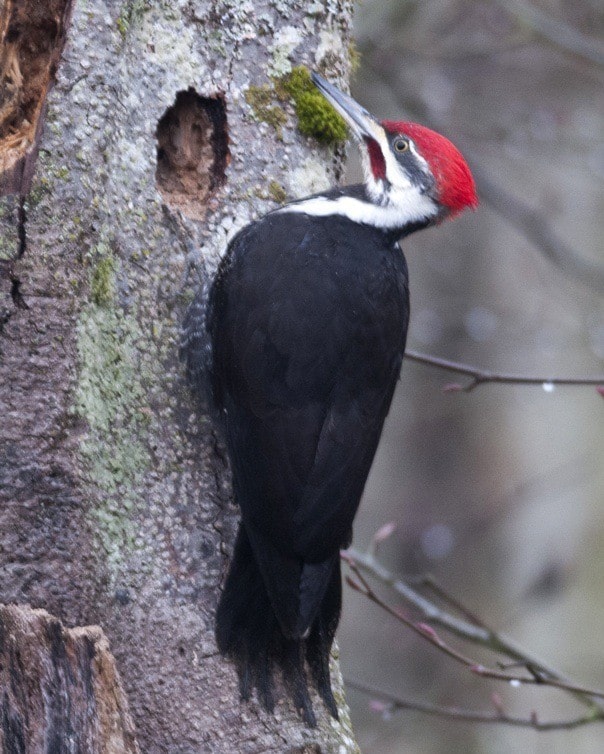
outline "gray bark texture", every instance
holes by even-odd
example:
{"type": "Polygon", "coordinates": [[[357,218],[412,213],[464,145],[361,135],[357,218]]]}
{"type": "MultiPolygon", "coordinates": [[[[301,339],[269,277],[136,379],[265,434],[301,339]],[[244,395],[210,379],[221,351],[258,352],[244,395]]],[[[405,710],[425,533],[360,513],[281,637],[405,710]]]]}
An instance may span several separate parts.
{"type": "MultiPolygon", "coordinates": [[[[0,4],[0,167],[8,170],[0,199],[0,601],[45,609],[68,627],[99,625],[109,640],[133,718],[140,750],[148,754],[215,752],[356,752],[336,661],[332,670],[342,719],[336,724],[316,699],[319,728],[307,730],[284,694],[273,716],[254,703],[240,704],[235,669],[218,655],[213,635],[214,611],[234,539],[238,513],[232,502],[228,464],[207,416],[194,406],[178,356],[181,321],[196,286],[209,280],[229,238],[245,223],[275,206],[275,198],[300,196],[336,182],[342,157],[298,133],[293,106],[275,93],[275,81],[301,63],[344,81],[349,73],[348,43],[352,8],[349,0],[303,3],[292,0],[128,0],[54,0],[48,3],[8,0],[0,4]],[[32,67],[43,53],[47,68],[37,67],[34,90],[32,67]],[[32,180],[30,175],[34,142],[38,153],[32,180]]],[[[53,752],[92,751],[60,740],[53,752]]],[[[9,692],[5,675],[0,677],[0,702],[9,692]]],[[[34,754],[51,750],[33,745],[16,751],[34,754]]]]}

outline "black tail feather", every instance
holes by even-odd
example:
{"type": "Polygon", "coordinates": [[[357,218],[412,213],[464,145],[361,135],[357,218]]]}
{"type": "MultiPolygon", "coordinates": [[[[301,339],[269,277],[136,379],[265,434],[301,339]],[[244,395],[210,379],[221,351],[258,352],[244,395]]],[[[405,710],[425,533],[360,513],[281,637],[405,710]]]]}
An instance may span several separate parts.
{"type": "Polygon", "coordinates": [[[263,705],[270,712],[274,707],[274,701],[270,669],[271,661],[269,651],[278,628],[276,618],[272,610],[245,531],[241,525],[238,534],[230,570],[218,606],[216,618],[216,638],[220,652],[232,658],[236,663],[240,681],[240,691],[242,699],[249,700],[255,687],[263,705]]]}
{"type": "Polygon", "coordinates": [[[339,618],[341,603],[340,566],[336,560],[318,611],[307,638],[286,638],[283,633],[272,606],[243,523],[239,529],[232,562],[218,607],[216,618],[216,637],[219,651],[235,660],[240,680],[241,699],[248,700],[254,688],[263,707],[271,712],[274,707],[273,672],[276,667],[280,669],[287,690],[306,723],[312,727],[317,724],[308,689],[308,681],[305,666],[307,660],[316,687],[329,712],[337,719],[337,706],[332,693],[329,670],[329,655],[339,618]]]}
{"type": "Polygon", "coordinates": [[[286,687],[297,709],[307,724],[312,727],[316,727],[316,719],[309,693],[308,684],[304,663],[304,640],[284,639],[283,644],[283,651],[277,664],[280,665],[286,687]]]}
{"type": "Polygon", "coordinates": [[[322,601],[320,610],[307,641],[306,655],[317,689],[327,708],[334,718],[338,719],[337,705],[332,693],[329,663],[330,652],[340,618],[342,595],[340,564],[338,559],[335,564],[328,587],[322,601]]]}

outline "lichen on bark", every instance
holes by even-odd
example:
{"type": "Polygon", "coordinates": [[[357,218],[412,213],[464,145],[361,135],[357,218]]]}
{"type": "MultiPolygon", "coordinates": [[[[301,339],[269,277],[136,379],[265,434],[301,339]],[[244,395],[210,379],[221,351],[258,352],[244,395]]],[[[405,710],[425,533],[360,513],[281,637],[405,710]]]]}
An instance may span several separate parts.
{"type": "Polygon", "coordinates": [[[80,363],[80,369],[75,398],[74,409],[87,425],[87,433],[80,443],[80,452],[99,495],[99,504],[90,510],[96,522],[95,527],[112,569],[133,545],[136,527],[131,514],[139,502],[135,492],[151,461],[146,445],[146,389],[144,383],[145,374],[140,369],[139,350],[145,339],[135,317],[125,314],[114,306],[92,302],[81,311],[77,329],[77,345],[80,363]]]}

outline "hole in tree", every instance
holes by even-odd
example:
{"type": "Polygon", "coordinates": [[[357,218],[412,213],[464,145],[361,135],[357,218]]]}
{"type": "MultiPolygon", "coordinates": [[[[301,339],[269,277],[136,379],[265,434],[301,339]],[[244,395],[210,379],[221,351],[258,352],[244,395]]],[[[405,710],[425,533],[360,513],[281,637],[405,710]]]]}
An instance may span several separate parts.
{"type": "Polygon", "coordinates": [[[0,194],[25,194],[30,190],[37,153],[37,146],[42,128],[47,94],[54,80],[59,61],[66,39],[66,32],[73,0],[3,0],[0,12],[0,194]]]}
{"type": "Polygon", "coordinates": [[[156,134],[157,138],[157,164],[156,177],[157,185],[166,203],[174,209],[178,209],[191,219],[201,220],[205,216],[210,200],[226,180],[225,171],[230,159],[225,101],[223,95],[217,94],[211,97],[203,97],[197,94],[193,88],[177,93],[174,105],[168,108],[158,123],[156,134]]]}

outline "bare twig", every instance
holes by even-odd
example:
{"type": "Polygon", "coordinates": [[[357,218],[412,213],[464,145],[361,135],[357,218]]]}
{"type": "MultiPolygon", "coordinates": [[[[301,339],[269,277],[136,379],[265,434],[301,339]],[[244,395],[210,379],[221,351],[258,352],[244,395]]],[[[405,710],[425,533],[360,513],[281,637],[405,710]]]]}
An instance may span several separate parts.
{"type": "Polygon", "coordinates": [[[443,587],[437,582],[431,574],[424,574],[414,579],[409,583],[416,583],[428,589],[438,598],[450,606],[476,626],[484,625],[482,620],[472,611],[451,595],[447,593],[443,587]]]}
{"type": "Polygon", "coordinates": [[[604,691],[594,689],[569,682],[564,680],[553,678],[547,674],[542,674],[539,670],[534,668],[529,660],[520,664],[532,675],[527,677],[508,673],[502,670],[496,670],[479,665],[475,665],[470,668],[473,673],[482,677],[496,680],[500,680],[517,685],[542,685],[560,689],[578,695],[583,695],[595,698],[600,698],[604,699],[604,691]]]}
{"type": "Polygon", "coordinates": [[[594,386],[598,387],[604,385],[604,376],[586,378],[556,377],[532,377],[521,375],[505,373],[498,373],[480,369],[469,365],[429,355],[408,349],[405,353],[405,359],[466,375],[472,378],[465,386],[456,383],[445,386],[444,391],[459,391],[468,392],[485,383],[517,384],[549,386],[594,386]]]}
{"type": "Polygon", "coordinates": [[[353,560],[348,560],[348,565],[359,581],[357,581],[347,576],[346,581],[351,588],[363,594],[369,599],[417,634],[439,649],[444,653],[471,670],[478,666],[476,662],[453,648],[440,638],[433,628],[425,623],[417,622],[409,618],[399,610],[394,608],[379,597],[364,578],[353,560]]]}
{"type": "Polygon", "coordinates": [[[570,693],[578,700],[591,708],[595,706],[604,715],[604,709],[596,699],[604,699],[604,692],[573,683],[555,670],[530,655],[510,639],[490,628],[472,614],[472,622],[457,617],[442,609],[391,573],[370,554],[350,548],[342,554],[357,580],[347,579],[350,585],[433,645],[477,675],[503,681],[517,685],[524,684],[551,686],[570,693]],[[491,669],[475,661],[447,644],[431,626],[438,626],[458,637],[502,655],[527,671],[529,675],[515,674],[507,671],[504,664],[500,664],[501,669],[491,669]],[[378,596],[361,572],[370,574],[391,588],[408,603],[421,613],[424,622],[416,622],[388,604],[378,596]]]}
{"type": "Polygon", "coordinates": [[[467,710],[456,707],[443,706],[406,700],[369,684],[345,677],[345,682],[349,687],[386,701],[387,705],[383,711],[410,710],[454,720],[490,724],[502,724],[519,727],[526,727],[541,731],[569,730],[593,723],[604,721],[604,712],[594,709],[586,715],[561,721],[540,721],[534,712],[530,717],[513,717],[506,714],[498,707],[495,712],[467,710]]]}

